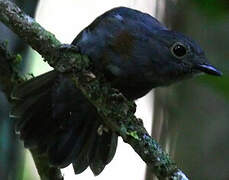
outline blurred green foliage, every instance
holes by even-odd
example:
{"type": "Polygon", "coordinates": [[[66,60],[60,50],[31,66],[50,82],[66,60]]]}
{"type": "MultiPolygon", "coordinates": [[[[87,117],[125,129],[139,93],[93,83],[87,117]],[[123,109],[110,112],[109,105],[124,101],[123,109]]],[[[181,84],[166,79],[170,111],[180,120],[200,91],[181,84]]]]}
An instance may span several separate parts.
{"type": "Polygon", "coordinates": [[[227,0],[193,0],[194,3],[196,3],[200,11],[207,13],[207,15],[211,16],[212,17],[220,17],[226,15],[228,15],[229,9],[229,1],[227,0]]]}
{"type": "Polygon", "coordinates": [[[198,78],[198,81],[203,84],[205,84],[210,87],[214,89],[214,90],[222,95],[228,100],[229,100],[229,76],[228,74],[224,74],[223,76],[219,78],[210,76],[202,76],[198,78]]]}

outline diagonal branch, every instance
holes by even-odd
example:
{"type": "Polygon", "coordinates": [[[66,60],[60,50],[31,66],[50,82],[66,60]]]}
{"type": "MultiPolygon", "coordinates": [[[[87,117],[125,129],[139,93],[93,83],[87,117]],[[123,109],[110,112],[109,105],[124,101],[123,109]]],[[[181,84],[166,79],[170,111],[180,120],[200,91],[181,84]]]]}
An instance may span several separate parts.
{"type": "Polygon", "coordinates": [[[79,88],[88,100],[96,107],[99,114],[103,119],[105,125],[114,131],[122,137],[124,141],[131,145],[132,147],[149,167],[157,176],[160,180],[168,178],[172,180],[188,180],[182,172],[177,168],[175,164],[161,148],[159,144],[149,135],[143,126],[142,121],[134,116],[135,110],[135,104],[129,101],[121,94],[116,90],[109,87],[109,84],[101,84],[98,77],[96,77],[90,72],[88,70],[90,66],[90,61],[87,57],[72,51],[60,51],[61,43],[56,39],[54,35],[44,29],[30,17],[22,12],[16,5],[6,0],[0,0],[0,20],[42,55],[47,62],[58,71],[66,74],[66,76],[73,80],[77,88],[79,88]]]}

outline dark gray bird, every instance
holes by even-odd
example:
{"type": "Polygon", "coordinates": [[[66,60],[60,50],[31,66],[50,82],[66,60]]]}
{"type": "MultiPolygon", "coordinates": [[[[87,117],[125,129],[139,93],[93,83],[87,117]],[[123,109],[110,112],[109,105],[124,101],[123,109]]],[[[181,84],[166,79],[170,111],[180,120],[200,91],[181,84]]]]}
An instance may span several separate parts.
{"type": "MultiPolygon", "coordinates": [[[[93,73],[104,73],[106,80],[110,82],[112,87],[116,88],[126,96],[129,100],[134,100],[143,96],[153,88],[160,86],[165,86],[181,80],[189,78],[196,74],[203,72],[213,75],[221,76],[221,72],[208,63],[204,53],[200,46],[190,38],[180,33],[169,30],[154,18],[149,15],[136,10],[123,7],[119,7],[111,10],[98,17],[76,37],[72,43],[80,49],[80,53],[87,55],[93,63],[93,73]]],[[[80,90],[75,89],[72,83],[61,74],[54,70],[38,77],[32,79],[22,84],[12,93],[12,97],[17,100],[16,104],[12,111],[12,116],[16,118],[16,129],[24,143],[25,147],[39,149],[40,153],[47,153],[51,164],[62,168],[72,163],[76,174],[83,172],[89,166],[95,175],[98,175],[112,159],[115,153],[117,144],[117,134],[109,130],[102,133],[98,133],[102,123],[98,115],[96,110],[81,93],[80,90]]]]}

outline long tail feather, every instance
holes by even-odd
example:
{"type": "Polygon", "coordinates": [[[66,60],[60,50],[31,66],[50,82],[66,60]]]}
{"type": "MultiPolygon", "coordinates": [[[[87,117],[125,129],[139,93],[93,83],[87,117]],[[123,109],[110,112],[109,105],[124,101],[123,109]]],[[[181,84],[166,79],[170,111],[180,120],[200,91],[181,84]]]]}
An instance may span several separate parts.
{"type": "Polygon", "coordinates": [[[81,93],[81,92],[74,87],[73,83],[63,76],[54,71],[52,71],[38,77],[32,79],[18,87],[12,94],[13,99],[17,102],[13,108],[11,114],[15,121],[15,130],[20,133],[20,138],[23,139],[25,147],[30,148],[37,148],[40,153],[47,153],[51,164],[55,166],[63,168],[72,163],[75,173],[78,174],[84,171],[89,166],[95,175],[100,174],[104,168],[112,159],[115,153],[117,145],[117,135],[110,131],[103,131],[102,135],[97,132],[101,124],[96,110],[81,93]]]}
{"type": "Polygon", "coordinates": [[[105,130],[102,134],[102,135],[97,134],[93,152],[91,152],[90,159],[90,167],[94,175],[99,175],[103,170],[108,163],[112,160],[114,155],[116,151],[117,143],[117,136],[115,133],[109,132],[105,132],[105,130]]]}

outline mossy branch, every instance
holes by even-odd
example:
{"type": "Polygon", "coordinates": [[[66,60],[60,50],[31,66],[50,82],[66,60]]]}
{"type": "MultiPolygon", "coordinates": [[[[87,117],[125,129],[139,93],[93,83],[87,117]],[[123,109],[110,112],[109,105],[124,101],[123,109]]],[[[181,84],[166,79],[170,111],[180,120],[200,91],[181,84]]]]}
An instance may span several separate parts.
{"type": "Polygon", "coordinates": [[[101,84],[99,80],[100,75],[96,76],[88,70],[90,66],[90,60],[85,56],[69,50],[64,51],[61,47],[63,46],[55,37],[55,36],[43,28],[30,17],[24,13],[14,4],[6,0],[0,0],[0,20],[25,41],[44,57],[45,62],[46,61],[56,70],[63,73],[73,81],[78,89],[80,89],[85,96],[96,108],[99,114],[103,119],[105,125],[110,129],[114,131],[121,136],[126,143],[130,144],[133,148],[152,171],[160,180],[164,179],[177,180],[188,180],[186,176],[177,168],[175,164],[161,148],[159,144],[149,135],[143,126],[142,121],[134,116],[135,110],[135,104],[129,101],[120,93],[117,90],[110,88],[109,83],[105,83],[101,84]]]}

